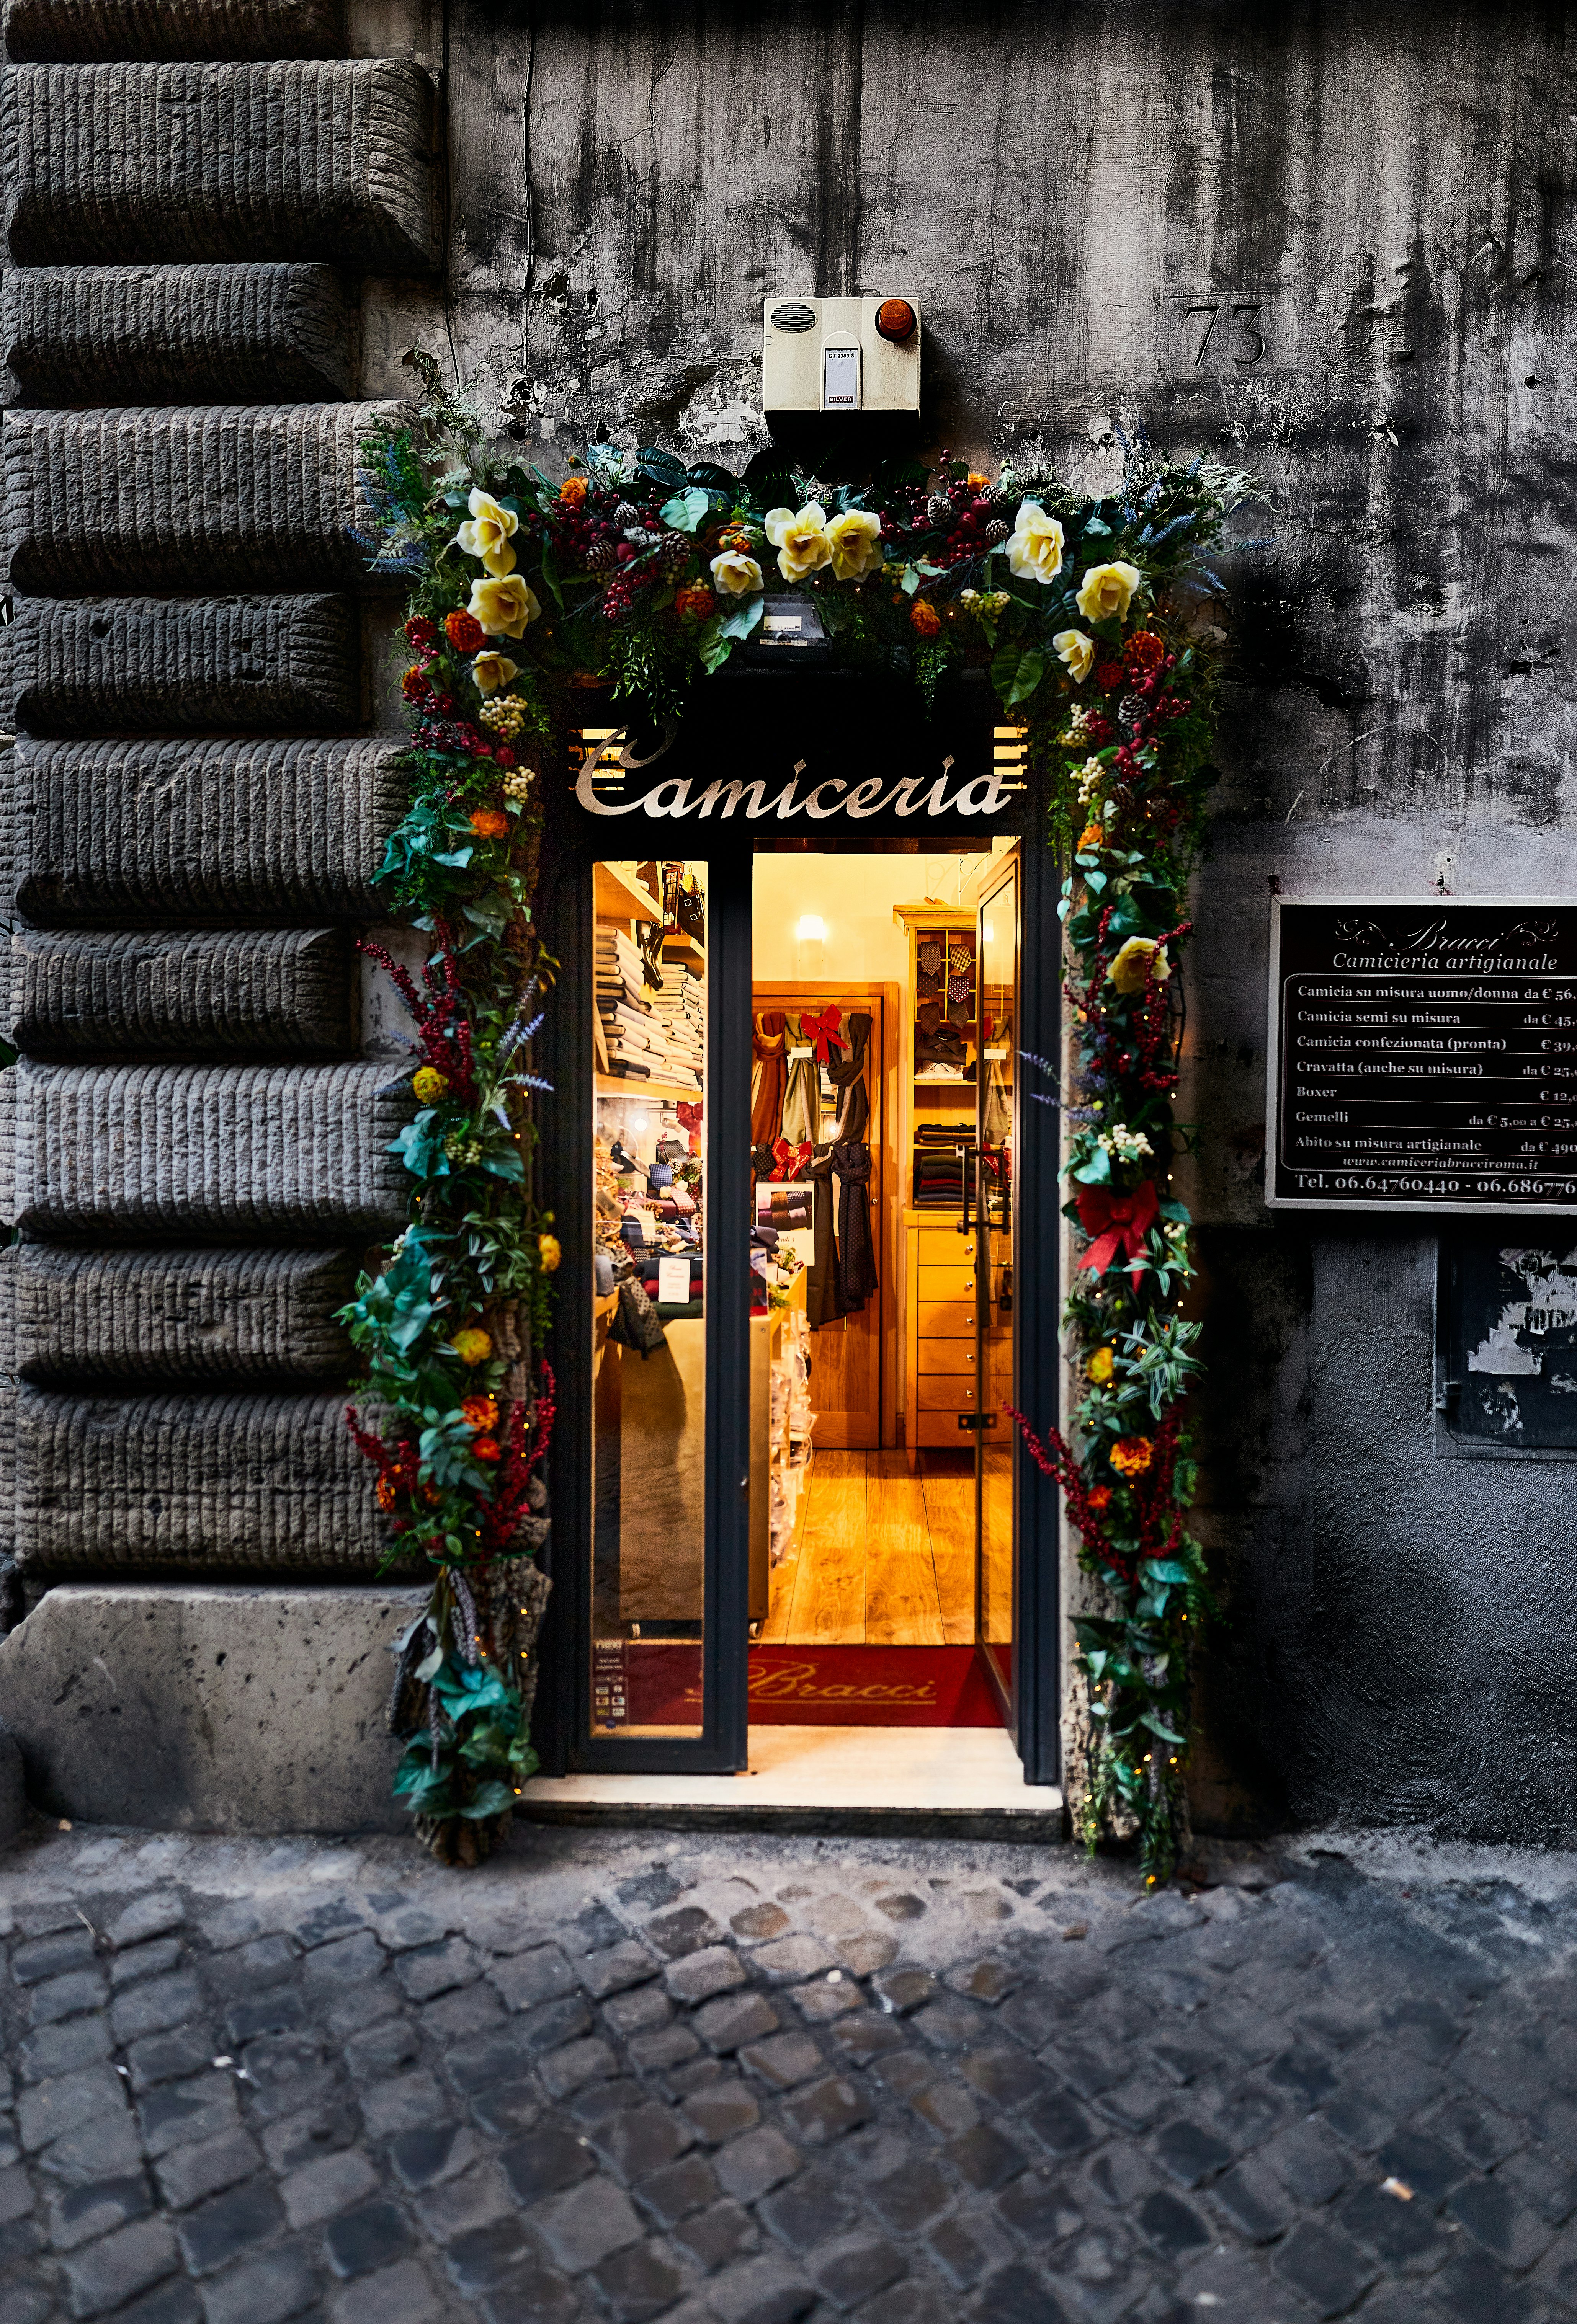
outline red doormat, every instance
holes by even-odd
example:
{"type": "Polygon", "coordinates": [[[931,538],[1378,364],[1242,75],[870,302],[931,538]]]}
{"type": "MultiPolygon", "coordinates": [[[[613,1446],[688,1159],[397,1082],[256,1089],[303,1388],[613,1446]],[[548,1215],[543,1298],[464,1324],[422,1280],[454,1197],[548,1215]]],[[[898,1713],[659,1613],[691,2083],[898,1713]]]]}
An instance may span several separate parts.
{"type": "Polygon", "coordinates": [[[1004,1723],[998,1703],[973,1648],[869,1646],[798,1646],[768,1645],[752,1646],[749,1655],[749,1719],[751,1724],[812,1724],[896,1727],[999,1727],[1004,1723]]]}
{"type": "MultiPolygon", "coordinates": [[[[973,1648],[842,1646],[804,1647],[765,1644],[749,1649],[749,1720],[752,1724],[866,1725],[882,1727],[997,1727],[1003,1723],[996,1697],[973,1648]]],[[[596,1720],[600,1727],[699,1728],[701,1715],[701,1651],[698,1642],[627,1641],[598,1646],[596,1720]]]]}

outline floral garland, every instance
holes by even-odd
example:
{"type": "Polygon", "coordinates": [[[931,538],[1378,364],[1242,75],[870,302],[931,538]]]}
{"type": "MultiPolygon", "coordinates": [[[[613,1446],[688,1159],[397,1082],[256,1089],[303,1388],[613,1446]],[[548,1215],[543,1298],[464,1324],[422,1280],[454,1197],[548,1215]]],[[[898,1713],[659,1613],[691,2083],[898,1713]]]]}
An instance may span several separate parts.
{"type": "Polygon", "coordinates": [[[378,875],[393,907],[434,939],[421,988],[386,961],[417,1025],[416,1115],[396,1144],[417,1185],[412,1224],[345,1313],[381,1412],[372,1429],[351,1415],[400,1554],[422,1554],[438,1569],[431,1606],[403,1643],[391,1715],[411,1739],[396,1779],[432,1844],[451,1858],[486,1852],[533,1762],[527,1732],[543,1584],[527,1588],[519,1563],[544,1540],[552,1377],[540,1359],[558,1246],[528,1190],[535,997],[550,975],[530,918],[542,817],[516,741],[565,734],[584,719],[587,687],[668,711],[748,644],[778,586],[812,603],[841,666],[910,677],[928,703],[950,670],[982,666],[1052,787],[1051,837],[1071,862],[1062,898],[1077,1056],[1067,1102],[1069,1218],[1081,1250],[1064,1320],[1083,1384],[1072,1441],[1015,1415],[1034,1459],[1062,1486],[1095,1598],[1074,1622],[1088,1715],[1075,1811],[1086,1842],[1136,1833],[1149,1877],[1168,1877],[1186,1828],[1183,1771],[1190,1712],[1190,1644],[1209,1605],[1201,1555],[1183,1518],[1195,1474],[1180,1404],[1201,1368],[1180,1303],[1192,1276],[1186,1211],[1170,1195],[1186,885],[1201,843],[1220,632],[1203,612],[1221,586],[1203,565],[1248,480],[1201,462],[1184,471],[1130,445],[1118,490],[1081,499],[1053,475],[1038,445],[993,479],[959,461],[888,463],[863,482],[829,484],[766,453],[740,475],[663,450],[591,446],[557,483],[515,459],[484,455],[475,408],[442,392],[431,358],[412,356],[425,385],[418,420],[368,441],[372,572],[407,578],[412,799],[378,875]]]}

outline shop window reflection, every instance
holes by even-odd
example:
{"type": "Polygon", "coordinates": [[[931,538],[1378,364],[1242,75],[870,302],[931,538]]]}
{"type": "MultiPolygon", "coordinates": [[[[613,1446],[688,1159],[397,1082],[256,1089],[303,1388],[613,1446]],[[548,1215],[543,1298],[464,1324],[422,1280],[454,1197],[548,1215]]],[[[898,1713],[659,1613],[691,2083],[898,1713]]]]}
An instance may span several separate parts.
{"type": "Polygon", "coordinates": [[[589,1038],[594,1045],[594,1329],[591,1732],[697,1737],[702,1731],[705,1517],[706,866],[683,862],[603,862],[595,866],[595,973],[589,1038]]]}

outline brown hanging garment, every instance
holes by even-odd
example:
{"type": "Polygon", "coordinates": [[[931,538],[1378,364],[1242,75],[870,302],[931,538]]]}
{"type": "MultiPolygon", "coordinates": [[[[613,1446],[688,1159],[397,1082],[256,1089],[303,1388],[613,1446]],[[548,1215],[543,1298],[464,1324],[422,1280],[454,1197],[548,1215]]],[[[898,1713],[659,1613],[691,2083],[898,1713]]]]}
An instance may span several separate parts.
{"type": "Polygon", "coordinates": [[[781,1133],[783,1104],[787,1075],[786,1055],[787,1038],[786,1019],[781,1011],[757,1012],[754,1018],[751,1121],[752,1147],[772,1146],[781,1133]]]}

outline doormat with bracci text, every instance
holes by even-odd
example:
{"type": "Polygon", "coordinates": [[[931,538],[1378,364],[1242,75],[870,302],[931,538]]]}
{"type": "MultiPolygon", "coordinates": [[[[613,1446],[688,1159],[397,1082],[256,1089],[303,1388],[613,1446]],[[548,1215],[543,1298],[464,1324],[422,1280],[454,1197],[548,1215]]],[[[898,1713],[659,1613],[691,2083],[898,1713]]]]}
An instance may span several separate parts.
{"type": "MultiPolygon", "coordinates": [[[[997,1727],[1003,1723],[994,1693],[971,1646],[922,1647],[851,1645],[823,1646],[763,1645],[749,1650],[749,1718],[751,1724],[867,1725],[880,1727],[997,1727]]],[[[701,1715],[701,1655],[699,1642],[628,1641],[598,1647],[597,1724],[638,1728],[699,1726],[701,1715]]]]}

